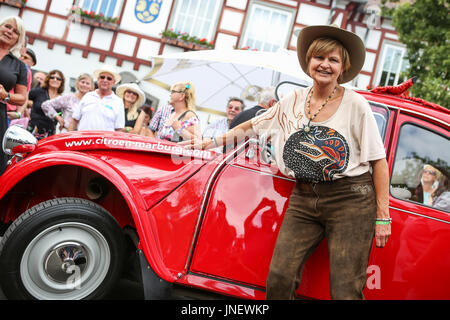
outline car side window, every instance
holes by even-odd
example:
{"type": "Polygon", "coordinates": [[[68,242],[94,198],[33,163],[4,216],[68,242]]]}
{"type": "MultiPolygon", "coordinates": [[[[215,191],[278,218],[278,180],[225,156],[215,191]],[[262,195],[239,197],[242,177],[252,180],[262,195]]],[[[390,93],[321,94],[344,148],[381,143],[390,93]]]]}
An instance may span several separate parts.
{"type": "Polygon", "coordinates": [[[389,120],[389,111],[387,107],[372,103],[370,103],[371,108],[377,124],[381,137],[384,139],[386,134],[387,124],[389,120]]]}
{"type": "Polygon", "coordinates": [[[397,147],[394,164],[391,177],[390,187],[392,196],[400,199],[412,201],[419,203],[425,206],[430,206],[450,213],[450,192],[448,183],[450,164],[450,141],[448,137],[430,130],[410,123],[406,123],[401,127],[397,147]]]}

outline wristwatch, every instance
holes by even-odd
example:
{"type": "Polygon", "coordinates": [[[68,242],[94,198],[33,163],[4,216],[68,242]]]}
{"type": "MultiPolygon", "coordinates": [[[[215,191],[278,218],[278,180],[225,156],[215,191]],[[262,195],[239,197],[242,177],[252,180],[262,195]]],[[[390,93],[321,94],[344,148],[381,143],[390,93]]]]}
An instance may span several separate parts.
{"type": "Polygon", "coordinates": [[[10,94],[8,91],[8,94],[6,98],[4,100],[5,102],[9,102],[10,100],[10,94]]]}

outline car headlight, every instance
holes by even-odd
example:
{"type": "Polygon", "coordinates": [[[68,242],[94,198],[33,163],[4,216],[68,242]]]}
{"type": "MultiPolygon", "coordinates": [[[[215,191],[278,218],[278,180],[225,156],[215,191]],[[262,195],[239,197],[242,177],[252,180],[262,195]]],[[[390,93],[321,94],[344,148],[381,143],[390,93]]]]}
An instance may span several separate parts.
{"type": "Polygon", "coordinates": [[[37,140],[31,133],[19,126],[13,125],[8,128],[3,138],[2,146],[4,153],[10,155],[23,154],[31,152],[35,149],[37,144],[37,140]]]}

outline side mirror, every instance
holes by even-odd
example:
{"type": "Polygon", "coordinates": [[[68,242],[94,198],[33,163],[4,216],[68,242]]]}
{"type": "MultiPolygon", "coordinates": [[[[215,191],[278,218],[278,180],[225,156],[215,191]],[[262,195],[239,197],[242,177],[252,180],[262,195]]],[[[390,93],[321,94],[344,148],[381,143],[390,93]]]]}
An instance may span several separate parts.
{"type": "Polygon", "coordinates": [[[33,152],[37,144],[37,140],[31,133],[19,126],[13,125],[7,129],[3,138],[2,145],[3,150],[5,154],[12,155],[21,154],[33,152]]]}

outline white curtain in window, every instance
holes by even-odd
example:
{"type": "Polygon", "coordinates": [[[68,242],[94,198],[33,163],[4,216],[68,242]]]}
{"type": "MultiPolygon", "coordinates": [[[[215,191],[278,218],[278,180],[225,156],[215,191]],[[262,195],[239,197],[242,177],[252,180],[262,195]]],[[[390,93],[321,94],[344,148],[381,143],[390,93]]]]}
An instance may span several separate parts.
{"type": "Polygon", "coordinates": [[[246,26],[246,29],[244,33],[243,41],[241,46],[264,51],[276,51],[285,45],[288,34],[291,17],[291,13],[274,8],[262,6],[263,5],[254,4],[250,11],[250,16],[246,26]]]}
{"type": "Polygon", "coordinates": [[[220,1],[212,0],[179,0],[175,14],[175,18],[172,27],[175,31],[186,32],[191,36],[195,36],[199,38],[205,38],[212,41],[213,30],[217,17],[220,1]]]}
{"type": "Polygon", "coordinates": [[[78,4],[83,10],[92,11],[98,14],[102,13],[105,17],[116,17],[117,15],[116,10],[118,6],[117,4],[118,0],[80,0],[78,4]]]}
{"type": "Polygon", "coordinates": [[[385,45],[383,52],[382,69],[380,78],[379,85],[383,86],[392,85],[396,85],[400,82],[399,80],[400,74],[408,67],[408,63],[405,57],[406,50],[404,48],[391,45],[385,45]]]}

